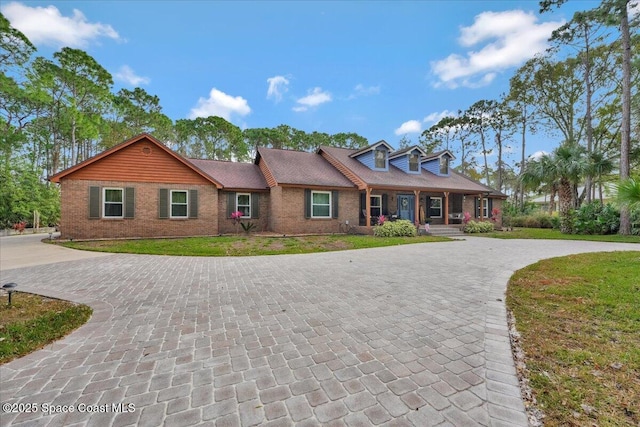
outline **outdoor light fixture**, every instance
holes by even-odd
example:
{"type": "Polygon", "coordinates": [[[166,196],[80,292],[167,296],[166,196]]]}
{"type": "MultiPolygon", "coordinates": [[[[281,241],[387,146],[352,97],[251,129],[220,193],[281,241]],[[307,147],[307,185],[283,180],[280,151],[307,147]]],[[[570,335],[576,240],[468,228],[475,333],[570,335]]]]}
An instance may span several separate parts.
{"type": "Polygon", "coordinates": [[[11,306],[11,299],[12,293],[17,286],[17,284],[15,283],[9,283],[5,284],[1,287],[4,289],[8,292],[8,305],[11,306]]]}

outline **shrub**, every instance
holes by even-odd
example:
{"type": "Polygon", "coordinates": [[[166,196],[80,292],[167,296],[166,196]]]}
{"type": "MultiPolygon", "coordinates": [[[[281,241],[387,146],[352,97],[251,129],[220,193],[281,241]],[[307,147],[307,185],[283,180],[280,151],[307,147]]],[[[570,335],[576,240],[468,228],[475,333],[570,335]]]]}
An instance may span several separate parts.
{"type": "Polygon", "coordinates": [[[554,218],[557,218],[544,213],[531,214],[533,215],[519,216],[509,218],[509,222],[508,226],[513,227],[542,228],[554,228],[554,218]]]}
{"type": "Polygon", "coordinates": [[[575,211],[572,217],[572,229],[574,234],[615,234],[619,229],[619,211],[610,204],[603,205],[599,200],[594,202],[582,205],[579,209],[575,211]]]}
{"type": "Polygon", "coordinates": [[[385,221],[383,224],[374,226],[373,228],[374,236],[381,237],[390,237],[413,236],[417,236],[417,231],[415,225],[411,221],[407,220],[399,220],[395,221],[385,221]]]}
{"type": "Polygon", "coordinates": [[[464,232],[469,233],[485,233],[490,232],[494,230],[494,223],[487,221],[474,221],[472,220],[467,223],[464,228],[464,232]]]}

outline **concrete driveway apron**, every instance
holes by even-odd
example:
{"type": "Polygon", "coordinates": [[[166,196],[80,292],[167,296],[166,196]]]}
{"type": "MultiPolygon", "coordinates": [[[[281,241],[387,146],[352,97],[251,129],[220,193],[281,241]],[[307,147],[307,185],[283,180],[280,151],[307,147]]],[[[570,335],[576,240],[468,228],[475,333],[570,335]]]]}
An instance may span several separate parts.
{"type": "Polygon", "coordinates": [[[236,258],[215,258],[115,255],[3,270],[2,282],[18,282],[19,289],[90,304],[95,313],[88,323],[64,339],[30,355],[0,366],[0,402],[13,404],[34,404],[38,412],[0,413],[0,425],[133,425],[290,426],[448,425],[523,426],[528,425],[510,350],[504,301],[505,286],[513,271],[543,258],[592,251],[637,250],[637,245],[585,242],[505,240],[470,238],[460,241],[317,254],[236,258]],[[62,412],[43,415],[43,408],[62,412]]]}

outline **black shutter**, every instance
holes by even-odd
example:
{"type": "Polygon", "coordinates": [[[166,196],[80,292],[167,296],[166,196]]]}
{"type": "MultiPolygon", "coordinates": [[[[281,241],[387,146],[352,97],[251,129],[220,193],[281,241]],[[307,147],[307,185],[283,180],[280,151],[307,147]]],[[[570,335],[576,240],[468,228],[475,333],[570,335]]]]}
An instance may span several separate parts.
{"type": "Polygon", "coordinates": [[[492,217],[493,203],[493,199],[487,199],[488,205],[488,215],[490,219],[492,217]]]}
{"type": "Polygon", "coordinates": [[[91,186],[89,189],[89,219],[97,219],[101,218],[101,201],[100,203],[101,187],[91,186]]]}
{"type": "Polygon", "coordinates": [[[387,216],[389,215],[388,208],[388,196],[387,194],[383,194],[382,197],[382,207],[381,205],[383,215],[387,216]]]}
{"type": "Polygon", "coordinates": [[[474,218],[479,218],[479,199],[480,198],[476,197],[474,199],[474,218]]]}
{"type": "Polygon", "coordinates": [[[255,219],[259,218],[259,193],[251,193],[251,218],[255,219]]]}
{"type": "Polygon", "coordinates": [[[359,213],[360,218],[365,218],[366,204],[366,192],[364,193],[360,193],[360,215],[359,213]]]}
{"type": "Polygon", "coordinates": [[[124,194],[125,201],[124,214],[124,218],[134,218],[135,214],[135,188],[131,187],[127,187],[125,190],[125,196],[124,194]]]}
{"type": "Polygon", "coordinates": [[[233,214],[236,210],[236,193],[234,192],[229,192],[231,193],[227,193],[227,218],[231,218],[232,212],[233,214]]]}
{"type": "Polygon", "coordinates": [[[431,199],[428,195],[427,197],[426,195],[425,200],[426,219],[431,218],[431,205],[430,201],[431,199]]]}
{"type": "Polygon", "coordinates": [[[332,191],[331,195],[332,201],[332,218],[336,219],[339,215],[339,192],[337,191],[332,191]]]}
{"type": "Polygon", "coordinates": [[[311,217],[311,190],[309,189],[305,189],[304,192],[304,208],[305,218],[308,218],[307,219],[311,217]]]}
{"type": "Polygon", "coordinates": [[[198,218],[198,190],[192,189],[193,190],[189,190],[189,201],[188,212],[189,210],[188,217],[191,218],[198,218]]]}
{"type": "Polygon", "coordinates": [[[169,190],[160,188],[159,193],[159,201],[158,210],[160,219],[165,219],[169,217],[168,208],[169,210],[169,190]]]}

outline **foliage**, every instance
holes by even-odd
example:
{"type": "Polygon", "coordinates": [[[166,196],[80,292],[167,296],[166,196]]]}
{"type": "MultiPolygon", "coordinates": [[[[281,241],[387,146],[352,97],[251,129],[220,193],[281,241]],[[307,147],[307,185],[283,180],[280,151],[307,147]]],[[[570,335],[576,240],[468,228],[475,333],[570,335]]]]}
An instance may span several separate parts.
{"type": "Polygon", "coordinates": [[[377,219],[377,225],[383,225],[385,223],[386,219],[385,215],[380,215],[377,219]]]}
{"type": "Polygon", "coordinates": [[[527,370],[525,374],[533,390],[534,395],[545,415],[545,425],[607,425],[611,426],[636,425],[640,422],[640,383],[636,380],[640,368],[640,300],[639,286],[640,274],[637,264],[640,251],[584,254],[544,260],[519,271],[509,281],[506,302],[515,319],[515,325],[520,335],[519,341],[524,353],[527,370]]]}
{"type": "Polygon", "coordinates": [[[486,233],[494,231],[494,224],[489,221],[478,221],[472,220],[467,223],[464,227],[464,233],[486,233]]]}
{"type": "Polygon", "coordinates": [[[399,237],[406,236],[408,237],[417,235],[417,231],[415,225],[411,221],[407,220],[398,220],[396,221],[386,221],[381,225],[377,225],[373,227],[374,236],[379,237],[399,237]]]}
{"type": "Polygon", "coordinates": [[[468,224],[472,217],[470,213],[468,212],[464,212],[462,223],[464,224],[468,224]]]}
{"type": "Polygon", "coordinates": [[[50,299],[36,295],[19,292],[14,292],[12,296],[12,305],[0,304],[0,363],[5,363],[36,350],[66,335],[88,321],[93,311],[90,307],[56,299],[50,299]]]}
{"type": "Polygon", "coordinates": [[[14,224],[13,225],[13,229],[21,234],[23,233],[26,227],[26,222],[22,221],[14,224]]]}
{"type": "Polygon", "coordinates": [[[573,216],[573,224],[572,229],[575,234],[614,234],[618,232],[620,223],[619,211],[610,204],[603,205],[600,201],[595,201],[583,205],[580,209],[576,210],[573,216]]]}
{"type": "Polygon", "coordinates": [[[248,234],[254,229],[257,227],[255,223],[248,221],[250,222],[244,223],[241,222],[240,224],[246,234],[248,234]]]}
{"type": "Polygon", "coordinates": [[[513,227],[541,228],[558,228],[554,226],[554,221],[558,221],[558,217],[556,216],[549,215],[545,213],[535,213],[537,214],[524,215],[520,215],[508,218],[507,223],[502,225],[513,227]]]}
{"type": "Polygon", "coordinates": [[[617,186],[618,200],[619,205],[627,206],[632,210],[636,209],[640,209],[640,179],[633,177],[621,181],[617,186]]]}

